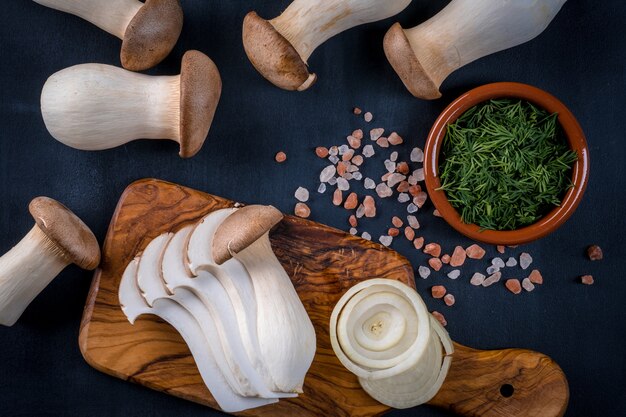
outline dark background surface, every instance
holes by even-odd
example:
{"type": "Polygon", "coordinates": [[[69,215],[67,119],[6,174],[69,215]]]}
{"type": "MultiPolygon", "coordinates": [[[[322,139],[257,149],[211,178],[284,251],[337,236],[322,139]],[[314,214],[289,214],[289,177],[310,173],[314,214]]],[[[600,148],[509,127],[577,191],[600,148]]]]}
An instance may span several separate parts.
{"type": "MultiPolygon", "coordinates": [[[[356,28],[335,37],[315,51],[309,63],[320,79],[307,93],[289,93],[273,87],[256,73],[244,54],[240,38],[242,17],[251,9],[268,18],[278,15],[289,1],[249,1],[183,0],[185,27],[174,53],[151,74],[177,74],[183,52],[198,48],[217,62],[225,87],[210,135],[201,153],[191,160],[180,159],[174,142],[138,141],[104,152],[81,152],[60,144],[47,133],[39,111],[40,90],[49,75],[71,65],[94,62],[118,65],[120,41],[80,19],[24,0],[4,0],[0,14],[0,250],[2,254],[22,238],[33,224],[26,207],[33,197],[44,194],[64,202],[88,224],[102,243],[118,197],[130,182],[145,177],[156,177],[243,202],[273,204],[286,213],[293,211],[295,189],[301,184],[312,191],[312,219],[347,230],[345,210],[330,205],[330,194],[316,194],[318,172],[325,164],[312,153],[315,146],[339,144],[355,128],[384,127],[405,136],[404,155],[415,145],[423,146],[428,130],[441,110],[463,91],[488,82],[513,81],[529,83],[553,93],[568,105],[586,131],[591,152],[591,177],[585,198],[575,214],[560,230],[545,239],[508,252],[514,255],[529,250],[546,283],[530,294],[514,297],[502,285],[480,290],[468,284],[473,265],[455,282],[441,275],[416,282],[429,308],[445,312],[451,336],[460,343],[483,349],[510,347],[528,348],[548,354],[560,364],[569,379],[571,396],[568,417],[626,416],[626,322],[623,311],[626,292],[624,231],[626,98],[626,40],[624,33],[626,2],[585,0],[568,2],[544,34],[530,43],[480,60],[453,74],[443,85],[444,98],[430,103],[412,98],[384,58],[381,41],[386,30],[395,20],[409,28],[435,14],[448,2],[416,0],[397,17],[356,28]],[[428,288],[440,280],[456,295],[457,304],[449,309],[427,295],[428,288]],[[603,247],[606,260],[592,263],[585,258],[585,247],[594,242],[603,247]],[[355,104],[374,113],[376,121],[369,126],[350,113],[355,104]],[[594,275],[597,283],[589,288],[577,283],[578,276],[589,273],[594,275]],[[279,166],[272,159],[279,149],[288,153],[288,162],[279,166]]],[[[66,270],[34,301],[14,328],[0,328],[0,416],[217,416],[212,410],[107,376],[89,367],[82,358],[77,344],[79,322],[92,275],[73,266],[66,270]]],[[[431,213],[429,205],[418,215],[426,241],[437,240],[449,253],[456,244],[470,244],[431,213]]],[[[405,214],[402,206],[389,199],[380,206],[378,218],[365,226],[375,238],[383,232],[394,214],[405,214]]],[[[427,259],[401,238],[392,246],[418,266],[427,259]]],[[[424,407],[391,413],[395,416],[445,416],[446,412],[424,407]]],[[[496,256],[492,246],[487,256],[496,256]]]]}

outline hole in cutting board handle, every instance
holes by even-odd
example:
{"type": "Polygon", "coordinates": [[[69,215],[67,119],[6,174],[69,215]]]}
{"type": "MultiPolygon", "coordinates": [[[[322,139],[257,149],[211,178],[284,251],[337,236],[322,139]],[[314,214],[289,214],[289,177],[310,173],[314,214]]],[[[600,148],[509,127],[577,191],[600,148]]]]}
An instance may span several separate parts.
{"type": "Polygon", "coordinates": [[[500,388],[500,393],[503,397],[507,398],[511,397],[514,393],[515,389],[514,388],[511,384],[503,384],[500,388]]]}

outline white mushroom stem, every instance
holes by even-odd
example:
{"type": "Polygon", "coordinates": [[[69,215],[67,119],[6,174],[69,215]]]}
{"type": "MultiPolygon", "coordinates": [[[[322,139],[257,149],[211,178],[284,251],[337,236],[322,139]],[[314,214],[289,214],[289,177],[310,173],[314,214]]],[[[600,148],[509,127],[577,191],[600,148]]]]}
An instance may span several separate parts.
{"type": "Polygon", "coordinates": [[[288,40],[298,53],[305,63],[316,48],[332,37],[346,30],[359,25],[384,19],[394,15],[406,8],[411,0],[319,0],[315,1],[309,0],[294,0],[281,15],[269,21],[279,33],[288,40]]]}
{"type": "Polygon", "coordinates": [[[45,234],[35,225],[23,239],[7,253],[0,258],[0,324],[7,326],[13,326],[33,299],[71,262],[45,234]]]}
{"type": "Polygon", "coordinates": [[[138,12],[145,4],[137,0],[33,0],[42,5],[81,17],[109,33],[123,40],[128,25],[138,12]]]}
{"type": "Polygon", "coordinates": [[[413,289],[398,281],[386,279],[371,279],[357,284],[344,294],[333,309],[330,322],[330,338],[334,352],[345,367],[359,377],[359,381],[364,390],[381,403],[396,408],[407,408],[427,402],[436,394],[444,381],[450,364],[453,345],[445,330],[427,311],[424,303],[413,289]]]}
{"type": "Polygon", "coordinates": [[[53,137],[66,145],[83,150],[101,150],[121,145],[137,138],[154,139],[165,138],[180,142],[180,76],[150,76],[136,73],[112,66],[100,64],[82,64],[62,70],[50,77],[44,86],[41,97],[42,114],[47,127],[53,137]],[[72,117],[58,117],[61,113],[72,117]]]}
{"type": "MultiPolygon", "coordinates": [[[[519,45],[534,38],[543,32],[567,0],[453,0],[439,13],[427,21],[413,28],[403,31],[415,57],[408,58],[404,50],[387,44],[388,39],[385,40],[385,51],[390,61],[409,89],[414,95],[424,98],[437,98],[436,94],[429,96],[419,92],[419,80],[410,80],[411,76],[417,77],[415,67],[411,70],[401,69],[411,58],[416,59],[424,74],[420,74],[420,78],[426,79],[437,89],[450,73],[473,61],[496,52],[519,45]]],[[[401,29],[395,25],[390,31],[401,29]]]]}

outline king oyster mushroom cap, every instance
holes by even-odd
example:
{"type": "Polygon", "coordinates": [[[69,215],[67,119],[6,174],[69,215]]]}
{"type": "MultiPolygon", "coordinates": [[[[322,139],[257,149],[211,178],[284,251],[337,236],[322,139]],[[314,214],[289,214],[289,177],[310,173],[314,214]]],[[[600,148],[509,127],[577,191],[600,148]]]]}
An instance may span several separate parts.
{"type": "Polygon", "coordinates": [[[179,0],[148,0],[143,3],[137,0],[33,0],[45,6],[76,15],[90,22],[117,37],[123,40],[120,55],[122,66],[128,70],[139,71],[151,68],[163,60],[171,51],[175,45],[181,33],[183,21],[183,12],[179,0]]]}
{"type": "Polygon", "coordinates": [[[212,250],[214,262],[220,265],[228,260],[260,238],[283,219],[283,214],[273,206],[251,205],[239,209],[227,217],[219,226],[215,232],[212,243],[212,250]]]}
{"type": "Polygon", "coordinates": [[[208,134],[221,94],[221,79],[216,66],[210,58],[198,51],[187,51],[183,57],[180,76],[152,76],[130,72],[113,66],[101,64],[82,64],[67,68],[54,74],[46,81],[41,93],[41,111],[47,129],[54,138],[71,147],[84,150],[100,150],[112,148],[137,139],[169,139],[180,143],[180,157],[187,158],[193,156],[200,150],[208,134]]]}
{"type": "MultiPolygon", "coordinates": [[[[241,372],[249,382],[253,395],[265,398],[276,398],[295,397],[295,394],[274,392],[269,389],[264,379],[261,375],[267,372],[258,359],[260,352],[256,352],[250,358],[244,345],[247,341],[250,345],[250,333],[246,327],[243,335],[237,322],[237,314],[228,294],[218,279],[207,271],[198,271],[197,277],[189,276],[185,267],[183,254],[188,235],[193,231],[193,226],[187,226],[174,234],[163,251],[160,262],[163,281],[170,291],[178,295],[179,289],[183,288],[192,292],[206,308],[198,307],[198,300],[181,299],[181,304],[196,317],[199,323],[203,323],[208,320],[214,321],[223,349],[227,356],[231,354],[236,362],[236,369],[230,368],[234,372],[241,372]]],[[[258,340],[256,344],[258,350],[258,340]]]]}
{"type": "Polygon", "coordinates": [[[281,15],[271,20],[263,20],[253,10],[244,19],[242,36],[245,50],[254,67],[270,82],[283,89],[303,91],[310,87],[316,80],[316,75],[308,72],[307,63],[309,57],[318,46],[337,34],[358,25],[384,19],[400,12],[409,4],[411,0],[331,0],[327,1],[315,0],[294,0],[281,15]]]}
{"type": "Polygon", "coordinates": [[[35,297],[69,264],[74,263],[84,269],[92,270],[96,268],[100,261],[100,251],[97,240],[91,231],[78,217],[62,204],[47,197],[37,197],[30,202],[29,210],[36,223],[27,235],[14,247],[0,258],[0,325],[12,326],[35,297]]]}
{"type": "Polygon", "coordinates": [[[273,403],[278,400],[246,397],[236,394],[224,377],[212,352],[211,347],[195,318],[175,301],[168,298],[161,298],[154,301],[154,306],[150,307],[143,297],[137,284],[136,276],[140,258],[136,258],[127,266],[120,283],[119,294],[120,306],[132,325],[141,314],[152,314],[160,317],[174,327],[184,339],[193,357],[203,381],[222,410],[226,412],[236,412],[273,403]]]}
{"type": "Polygon", "coordinates": [[[443,81],[454,71],[461,67],[487,55],[525,43],[542,33],[567,0],[530,0],[508,1],[470,0],[453,0],[439,13],[427,21],[411,29],[404,29],[397,23],[390,28],[384,39],[384,51],[390,63],[408,90],[416,97],[426,99],[435,99],[441,97],[439,88],[443,81]]]}

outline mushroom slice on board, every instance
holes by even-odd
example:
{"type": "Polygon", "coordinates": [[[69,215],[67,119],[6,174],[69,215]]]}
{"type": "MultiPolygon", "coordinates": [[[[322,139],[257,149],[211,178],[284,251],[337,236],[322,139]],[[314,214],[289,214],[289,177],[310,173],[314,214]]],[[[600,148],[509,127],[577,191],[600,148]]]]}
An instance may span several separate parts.
{"type": "Polygon", "coordinates": [[[152,76],[134,73],[117,67],[101,64],[81,64],[64,69],[50,76],[43,87],[41,95],[41,111],[47,129],[54,138],[68,146],[83,150],[100,150],[112,148],[137,139],[169,139],[180,144],[179,155],[184,158],[192,157],[199,152],[208,134],[221,94],[222,83],[218,69],[210,58],[198,51],[187,51],[183,56],[180,76],[152,76]]]}
{"type": "MultiPolygon", "coordinates": [[[[272,392],[267,386],[265,379],[261,375],[268,373],[262,363],[253,364],[248,356],[244,346],[243,340],[249,340],[249,336],[242,337],[237,322],[235,310],[226,291],[216,277],[206,271],[199,270],[196,278],[188,275],[183,256],[186,242],[189,235],[193,230],[193,226],[187,226],[174,234],[167,244],[161,256],[160,265],[163,281],[168,289],[176,295],[181,288],[191,291],[201,302],[206,308],[198,308],[196,301],[190,303],[181,298],[180,303],[191,312],[203,328],[206,321],[213,320],[232,372],[242,374],[242,382],[246,380],[249,385],[249,394],[265,398],[287,398],[294,397],[298,394],[272,392]]],[[[258,362],[259,352],[254,356],[258,362]]],[[[215,335],[206,334],[207,338],[215,335]]]]}
{"type": "Polygon", "coordinates": [[[91,231],[78,217],[62,204],[48,197],[37,197],[30,202],[29,210],[36,224],[19,243],[0,258],[0,325],[12,326],[36,296],[67,266],[73,263],[84,269],[94,270],[100,262],[100,250],[97,240],[91,231]]]}
{"type": "Polygon", "coordinates": [[[158,64],[169,54],[175,45],[181,33],[183,21],[183,12],[179,0],[147,0],[143,3],[137,0],[33,0],[39,4],[81,17],[123,41],[120,56],[122,66],[128,70],[139,71],[148,69],[158,64]]]}
{"type": "Polygon", "coordinates": [[[257,302],[257,323],[259,342],[262,356],[279,391],[288,392],[301,392],[306,374],[313,360],[316,348],[316,339],[314,327],[289,277],[273,252],[269,238],[269,230],[283,218],[282,214],[272,206],[247,206],[233,212],[218,227],[211,242],[206,241],[195,248],[190,243],[190,248],[196,253],[212,253],[212,257],[222,259],[232,256],[244,266],[252,281],[257,302]]]}
{"type": "Polygon", "coordinates": [[[242,37],[246,54],[257,71],[273,84],[283,89],[303,91],[310,87],[316,80],[316,75],[309,73],[306,61],[317,47],[332,37],[355,26],[384,19],[400,12],[409,4],[411,0],[294,0],[280,16],[270,20],[261,19],[254,11],[247,14],[244,20],[242,37]]]}
{"type": "MultiPolygon", "coordinates": [[[[120,304],[124,313],[132,324],[142,314],[151,314],[156,315],[164,320],[174,327],[182,337],[190,350],[203,381],[222,410],[226,412],[236,412],[258,407],[276,402],[278,400],[247,397],[240,396],[233,390],[221,371],[216,358],[212,353],[212,349],[196,319],[177,302],[169,298],[156,298],[152,307],[147,304],[137,284],[137,272],[139,264],[139,258],[135,258],[127,267],[121,280],[119,291],[120,304]]],[[[186,289],[179,290],[184,293],[186,289]]]]}
{"type": "Polygon", "coordinates": [[[543,32],[567,0],[526,0],[504,1],[478,0],[453,0],[439,13],[427,21],[413,28],[404,30],[397,22],[390,28],[384,39],[384,51],[390,63],[408,90],[416,97],[426,99],[435,99],[441,97],[439,88],[444,80],[454,71],[478,59],[496,52],[516,46],[534,38],[543,32]]]}

